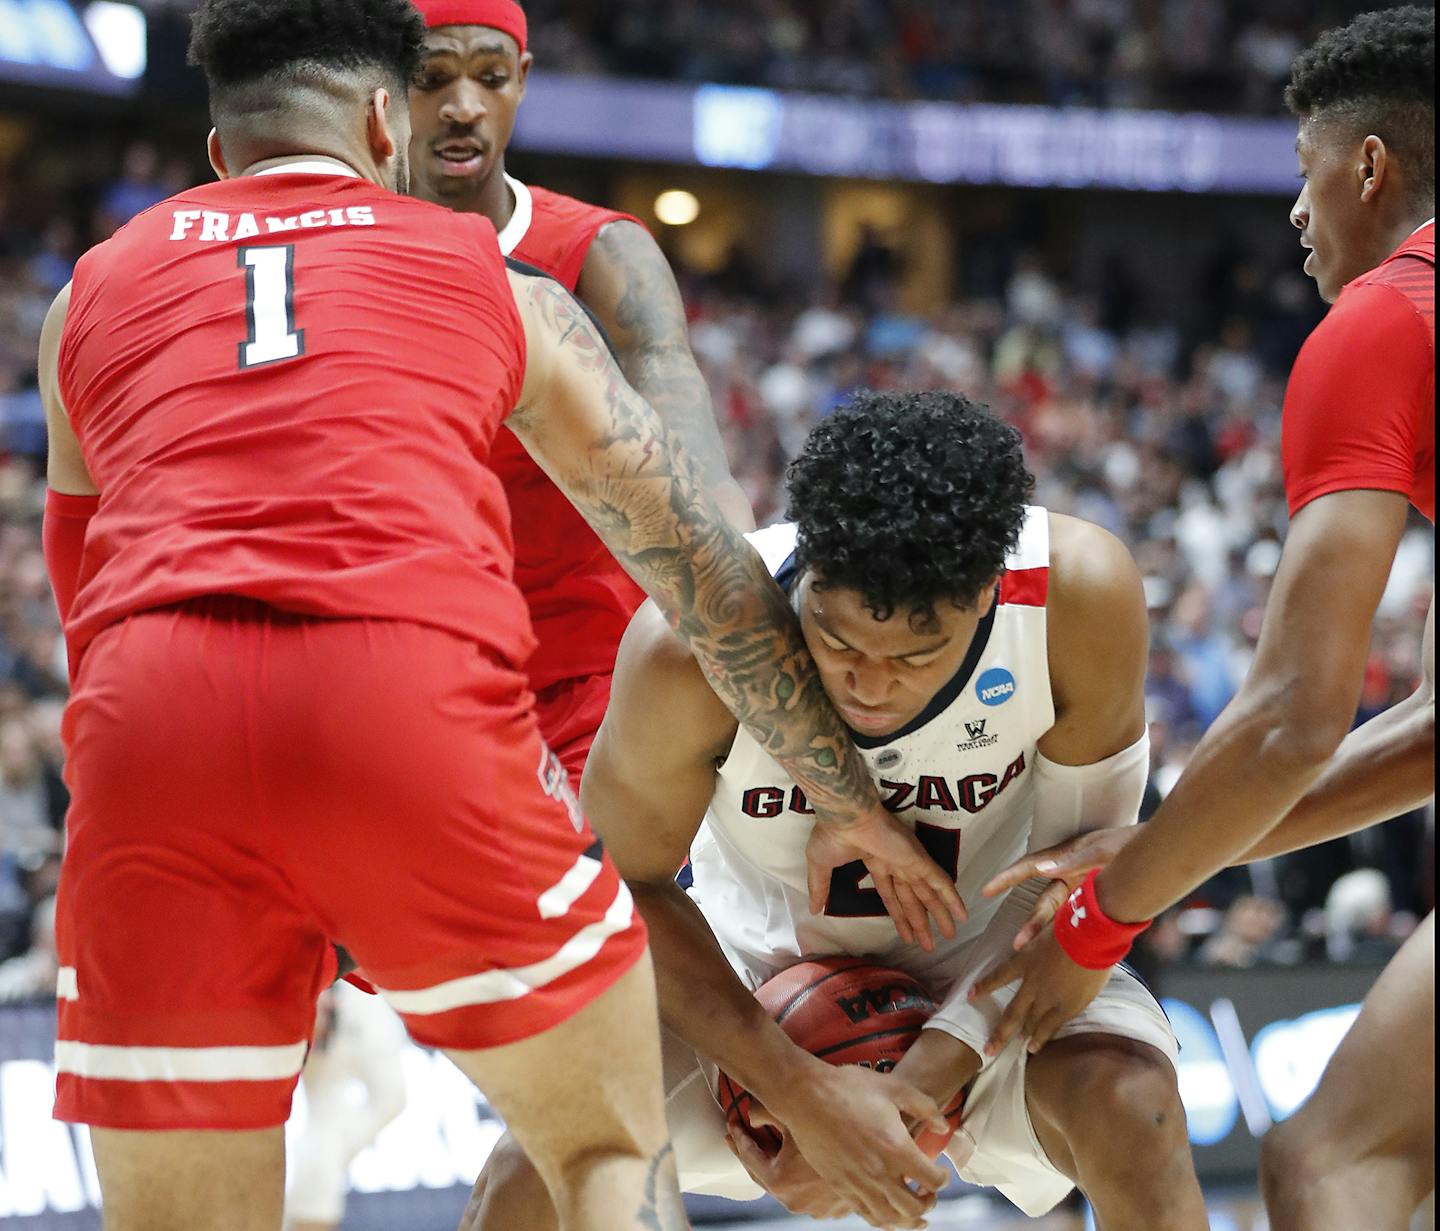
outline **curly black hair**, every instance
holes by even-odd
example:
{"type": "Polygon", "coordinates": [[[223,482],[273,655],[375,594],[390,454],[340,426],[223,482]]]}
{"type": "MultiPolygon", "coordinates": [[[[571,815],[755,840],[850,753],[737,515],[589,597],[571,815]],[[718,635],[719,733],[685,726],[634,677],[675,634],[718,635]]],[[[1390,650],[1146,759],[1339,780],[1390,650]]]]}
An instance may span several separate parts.
{"type": "Polygon", "coordinates": [[[316,73],[382,69],[397,93],[403,94],[421,66],[425,33],[424,20],[409,0],[202,0],[193,16],[188,61],[203,70],[213,92],[298,73],[311,77],[316,73]]]}
{"type": "Polygon", "coordinates": [[[887,619],[899,609],[926,623],[941,600],[972,608],[1017,543],[1035,481],[1025,465],[1019,433],[964,396],[941,391],[892,393],[861,391],[816,427],[788,472],[789,516],[798,529],[797,565],[814,570],[821,584],[855,588],[876,619],[887,619]]]}
{"type": "Polygon", "coordinates": [[[1377,135],[1405,162],[1417,191],[1433,200],[1434,163],[1435,9],[1411,5],[1362,14],[1347,25],[1327,31],[1295,60],[1284,100],[1297,117],[1337,119],[1353,129],[1377,135]]]}

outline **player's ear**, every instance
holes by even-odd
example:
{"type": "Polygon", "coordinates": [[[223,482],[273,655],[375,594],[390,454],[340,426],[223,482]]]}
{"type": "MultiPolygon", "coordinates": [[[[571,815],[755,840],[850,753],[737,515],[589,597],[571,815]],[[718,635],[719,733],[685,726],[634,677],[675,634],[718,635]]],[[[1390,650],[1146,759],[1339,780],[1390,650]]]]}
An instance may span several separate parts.
{"type": "Polygon", "coordinates": [[[989,614],[995,602],[1001,575],[997,575],[982,586],[979,597],[974,608],[982,620],[989,614]]]}
{"type": "Polygon", "coordinates": [[[207,138],[207,153],[210,164],[218,179],[224,180],[231,178],[216,128],[212,127],[207,138]]]}
{"type": "Polygon", "coordinates": [[[1373,134],[1366,137],[1361,148],[1362,159],[1360,172],[1361,178],[1360,201],[1370,202],[1380,190],[1388,170],[1388,152],[1382,138],[1373,134]]]}
{"type": "Polygon", "coordinates": [[[367,112],[367,138],[369,149],[377,167],[383,167],[393,159],[398,147],[398,127],[392,107],[391,95],[383,88],[376,88],[370,97],[367,112]]]}
{"type": "Polygon", "coordinates": [[[517,78],[519,89],[519,99],[523,100],[527,86],[529,73],[534,61],[533,53],[526,51],[520,55],[517,78]]]}

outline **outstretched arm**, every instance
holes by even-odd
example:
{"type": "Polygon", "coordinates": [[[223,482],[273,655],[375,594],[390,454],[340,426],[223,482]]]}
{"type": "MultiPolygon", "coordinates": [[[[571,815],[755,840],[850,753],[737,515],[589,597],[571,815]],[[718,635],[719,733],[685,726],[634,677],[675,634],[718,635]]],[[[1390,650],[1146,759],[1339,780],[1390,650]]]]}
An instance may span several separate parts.
{"type": "Polygon", "coordinates": [[[616,349],[625,378],[675,433],[686,441],[712,497],[734,526],[744,532],[754,528],[753,512],[743,490],[730,474],[724,445],[716,425],[710,393],[691,350],[685,308],[671,268],[653,237],[635,222],[616,221],[603,228],[589,249],[576,291],[602,324],[616,349]]]}
{"type": "Polygon", "coordinates": [[[757,554],[718,509],[688,443],[624,382],[601,337],[574,298],[552,281],[510,273],[528,339],[525,387],[509,425],[635,580],[655,599],[667,622],[694,655],[715,694],[768,752],[802,785],[823,823],[836,824],[866,843],[882,877],[891,876],[914,892],[905,905],[887,902],[903,938],[929,940],[929,916],[950,936],[961,905],[953,883],[881,806],[867,768],[826,696],[787,601],[757,554]]]}
{"type": "MultiPolygon", "coordinates": [[[[1118,922],[1148,920],[1222,868],[1245,857],[1312,788],[1347,732],[1358,702],[1371,625],[1406,519],[1407,498],[1391,492],[1356,490],[1325,495],[1305,507],[1294,520],[1277,575],[1254,664],[1239,693],[1201,741],[1186,771],[1156,814],[1098,875],[1093,891],[1103,916],[1118,922]]],[[[1108,972],[1076,965],[1050,933],[976,985],[982,994],[1022,974],[1028,1000],[1023,1012],[1007,1018],[989,1046],[997,1050],[1013,1034],[1030,1038],[1033,1051],[1096,995],[1108,972]]],[[[1094,925],[1093,912],[1083,902],[1061,909],[1064,926],[1094,925]]]]}
{"type": "Polygon", "coordinates": [[[1140,836],[1099,876],[1096,895],[1107,915],[1118,920],[1149,919],[1250,850],[1286,815],[1315,783],[1349,730],[1358,704],[1372,623],[1406,522],[1407,498],[1391,492],[1347,491],[1322,497],[1304,508],[1292,524],[1266,615],[1255,662],[1238,695],[1200,743],[1184,775],[1140,836]]]}
{"type": "Polygon", "coordinates": [[[1273,829],[1234,862],[1239,863],[1289,852],[1352,833],[1422,806],[1434,796],[1434,607],[1433,600],[1424,632],[1424,675],[1418,690],[1347,735],[1337,753],[1308,792],[1273,829]]]}

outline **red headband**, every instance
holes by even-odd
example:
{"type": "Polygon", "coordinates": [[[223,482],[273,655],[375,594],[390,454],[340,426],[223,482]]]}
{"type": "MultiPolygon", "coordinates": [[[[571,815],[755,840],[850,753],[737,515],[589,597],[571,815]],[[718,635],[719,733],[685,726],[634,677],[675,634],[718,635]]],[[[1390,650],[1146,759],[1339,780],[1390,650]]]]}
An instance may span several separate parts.
{"type": "Polygon", "coordinates": [[[415,6],[423,16],[428,28],[447,26],[480,26],[499,30],[515,39],[522,53],[526,50],[528,29],[526,15],[515,0],[414,0],[415,6]]]}

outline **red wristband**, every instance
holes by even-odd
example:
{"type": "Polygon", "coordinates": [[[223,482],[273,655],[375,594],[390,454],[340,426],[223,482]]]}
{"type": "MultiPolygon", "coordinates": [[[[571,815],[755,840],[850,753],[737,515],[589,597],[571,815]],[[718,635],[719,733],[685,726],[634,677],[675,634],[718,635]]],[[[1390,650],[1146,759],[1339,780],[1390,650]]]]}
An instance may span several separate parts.
{"type": "Polygon", "coordinates": [[[1100,970],[1114,965],[1126,957],[1136,937],[1151,925],[1151,920],[1135,923],[1123,923],[1110,919],[1100,908],[1094,891],[1099,869],[1090,872],[1081,886],[1074,891],[1055,916],[1054,931],[1059,945],[1077,965],[1087,969],[1100,970]]]}

